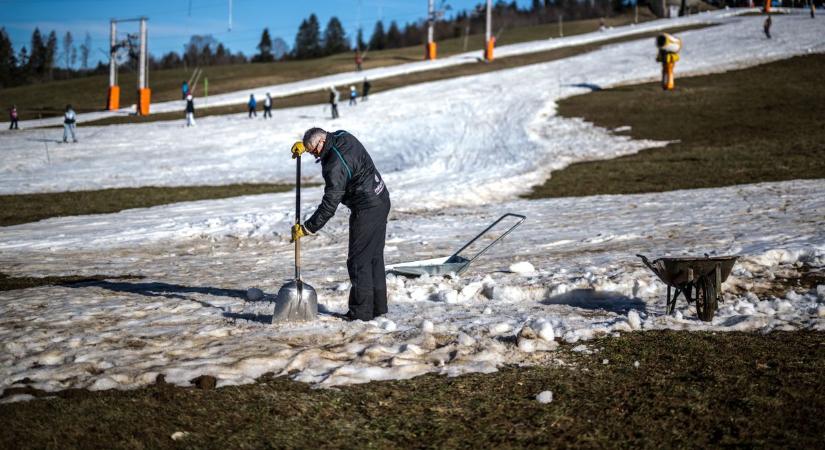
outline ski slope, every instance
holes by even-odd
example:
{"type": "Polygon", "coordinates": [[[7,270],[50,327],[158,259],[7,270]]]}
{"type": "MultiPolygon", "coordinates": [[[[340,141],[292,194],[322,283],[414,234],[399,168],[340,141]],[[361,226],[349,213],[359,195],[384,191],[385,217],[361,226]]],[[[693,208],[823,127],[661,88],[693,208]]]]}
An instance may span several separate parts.
{"type": "MultiPolygon", "coordinates": [[[[141,277],[61,287],[53,286],[0,293],[0,390],[25,384],[44,390],[132,388],[152,383],[159,374],[179,386],[204,373],[217,377],[219,386],[250,382],[269,371],[323,387],[436,373],[490,372],[503,364],[539,364],[559,342],[582,343],[581,351],[590,352],[589,339],[646,329],[726,330],[825,330],[825,285],[811,292],[772,294],[766,289],[775,278],[796,275],[802,266],[822,268],[825,258],[825,181],[811,180],[650,194],[525,201],[516,198],[554,171],[576,161],[619,156],[662,143],[633,141],[577,120],[555,116],[556,100],[600,87],[658,79],[653,43],[646,40],[620,44],[568,59],[487,74],[412,86],[379,94],[351,109],[342,105],[342,120],[329,121],[319,106],[278,110],[271,122],[237,116],[204,118],[194,130],[175,122],[81,128],[81,144],[51,148],[47,160],[42,135],[56,130],[30,130],[0,137],[7,156],[0,165],[0,193],[46,192],[107,187],[290,181],[295,174],[288,147],[310,125],[350,130],[364,142],[385,177],[395,205],[388,228],[386,258],[389,263],[448,255],[505,211],[526,214],[528,221],[459,278],[389,279],[390,314],[370,323],[344,323],[323,313],[316,323],[272,326],[266,323],[268,308],[243,301],[246,288],[256,286],[271,294],[292,274],[292,248],[286,240],[294,198],[290,193],[176,204],[104,215],[58,218],[0,229],[0,260],[7,275],[132,275],[141,277]],[[742,255],[726,286],[725,303],[712,323],[699,322],[682,301],[675,315],[663,315],[664,286],[634,257],[707,253],[742,255]]],[[[773,41],[762,40],[760,17],[728,17],[719,26],[681,34],[686,44],[676,75],[714,73],[825,49],[821,23],[799,15],[775,19],[773,41]]],[[[317,288],[323,312],[346,310],[346,211],[343,207],[324,230],[305,242],[303,275],[317,288]]],[[[304,195],[308,215],[322,191],[309,188],[304,195]]],[[[319,168],[308,161],[303,173],[319,181],[319,168]]]]}
{"type": "MultiPolygon", "coordinates": [[[[267,92],[276,98],[328,89],[329,86],[338,86],[359,85],[366,78],[373,80],[467,64],[480,63],[480,51],[473,51],[436,59],[432,61],[421,61],[397,65],[336,74],[294,82],[260,87],[210,96],[208,105],[199,105],[200,108],[233,105],[245,105],[252,93],[259,99],[264,98],[267,92]]],[[[501,46],[496,48],[495,57],[499,58],[599,42],[620,37],[660,30],[673,27],[707,23],[711,24],[725,18],[754,11],[757,9],[736,8],[709,12],[691,16],[653,21],[608,29],[594,33],[501,46]]],[[[134,114],[135,104],[112,112],[106,111],[78,114],[78,123],[97,120],[112,116],[134,114]]],[[[151,112],[158,113],[184,111],[185,101],[168,101],[151,104],[151,112]]],[[[19,122],[25,128],[29,128],[58,125],[62,124],[62,118],[57,117],[19,122]]]]}

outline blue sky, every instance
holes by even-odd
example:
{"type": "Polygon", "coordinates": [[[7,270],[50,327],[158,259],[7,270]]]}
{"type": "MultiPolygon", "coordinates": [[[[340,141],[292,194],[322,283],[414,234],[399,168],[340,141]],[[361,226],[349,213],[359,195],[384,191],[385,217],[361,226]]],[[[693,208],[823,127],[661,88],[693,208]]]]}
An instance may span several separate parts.
{"type": "MultiPolygon", "coordinates": [[[[428,0],[233,0],[232,31],[228,31],[229,0],[139,0],[129,1],[107,0],[0,0],[0,26],[5,27],[16,49],[29,45],[31,34],[35,27],[46,33],[54,29],[60,37],[68,30],[74,35],[76,45],[80,44],[86,32],[91,35],[93,42],[92,61],[105,60],[104,50],[107,46],[109,19],[137,17],[143,15],[149,18],[149,39],[150,53],[157,56],[172,50],[179,52],[192,34],[211,34],[234,52],[241,51],[248,55],[254,54],[263,28],[268,27],[273,37],[281,37],[292,47],[300,20],[315,12],[324,27],[331,16],[337,16],[344,25],[349,37],[353,39],[360,22],[367,40],[376,21],[382,18],[386,24],[395,19],[399,24],[424,19],[428,0]]],[[[474,7],[485,0],[447,0],[453,12],[474,7]]],[[[137,23],[122,24],[121,31],[136,32],[137,23]]],[[[518,4],[523,7],[530,4],[530,0],[519,0],[518,4]]],[[[436,0],[437,7],[442,0],[436,0]]]]}

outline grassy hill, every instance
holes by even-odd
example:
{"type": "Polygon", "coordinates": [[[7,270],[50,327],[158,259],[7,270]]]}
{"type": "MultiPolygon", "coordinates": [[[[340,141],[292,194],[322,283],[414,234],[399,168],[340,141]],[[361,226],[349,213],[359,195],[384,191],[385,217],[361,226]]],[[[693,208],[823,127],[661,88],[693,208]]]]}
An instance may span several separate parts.
{"type": "MultiPolygon", "coordinates": [[[[350,52],[312,60],[292,61],[258,64],[246,64],[204,67],[201,79],[209,78],[209,94],[218,94],[261,86],[283,83],[354,70],[354,58],[350,52]]],[[[66,103],[71,103],[77,112],[99,111],[105,107],[109,75],[99,75],[79,79],[42,83],[0,90],[0,107],[6,108],[13,104],[18,106],[21,120],[33,119],[61,114],[66,103]]],[[[150,71],[149,83],[153,93],[153,101],[158,102],[180,99],[180,83],[191,76],[191,70],[177,69],[150,71]]],[[[397,49],[367,52],[363,68],[371,68],[395,65],[423,59],[423,47],[415,46],[397,49]]],[[[560,36],[558,24],[545,24],[536,26],[503,30],[497,38],[499,46],[560,36]]],[[[438,52],[440,56],[447,56],[467,51],[482,51],[484,35],[470,35],[466,40],[462,38],[447,39],[439,42],[438,52]]],[[[122,106],[136,104],[136,73],[119,73],[122,106]]],[[[563,34],[567,36],[596,31],[600,24],[599,18],[563,23],[563,34]]],[[[633,16],[628,14],[605,19],[607,26],[622,26],[633,22],[633,16]]],[[[651,13],[640,11],[639,21],[647,21],[655,18],[651,13]]],[[[203,86],[202,81],[196,89],[198,94],[202,96],[203,86]]]]}

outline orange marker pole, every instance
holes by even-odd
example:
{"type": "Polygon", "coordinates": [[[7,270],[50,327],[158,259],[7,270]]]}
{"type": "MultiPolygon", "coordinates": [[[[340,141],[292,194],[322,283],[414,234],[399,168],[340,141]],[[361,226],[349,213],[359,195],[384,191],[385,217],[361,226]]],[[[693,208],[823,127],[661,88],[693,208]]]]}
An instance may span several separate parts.
{"type": "Polygon", "coordinates": [[[485,49],[484,58],[487,61],[491,61],[495,58],[494,57],[495,37],[492,37],[487,41],[485,49]]]}
{"type": "Polygon", "coordinates": [[[437,44],[434,42],[428,42],[425,46],[425,59],[428,60],[435,60],[437,56],[437,44]]]}
{"type": "Polygon", "coordinates": [[[120,87],[115,85],[109,87],[108,92],[106,109],[110,111],[114,111],[119,109],[120,87]]]}
{"type": "Polygon", "coordinates": [[[151,88],[143,88],[139,90],[138,95],[139,95],[138,114],[142,116],[149,116],[150,111],[151,88]]]}

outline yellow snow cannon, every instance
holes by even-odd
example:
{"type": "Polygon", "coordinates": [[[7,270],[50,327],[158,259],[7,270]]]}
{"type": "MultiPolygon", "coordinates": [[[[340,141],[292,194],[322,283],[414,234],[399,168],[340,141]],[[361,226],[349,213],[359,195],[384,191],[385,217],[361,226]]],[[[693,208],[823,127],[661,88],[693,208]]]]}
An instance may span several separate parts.
{"type": "Polygon", "coordinates": [[[655,41],[658,49],[658,54],[656,60],[662,64],[662,88],[665,90],[673,90],[675,86],[674,70],[675,64],[679,59],[679,53],[682,47],[682,43],[681,39],[667,33],[662,33],[657,36],[655,41]]]}

